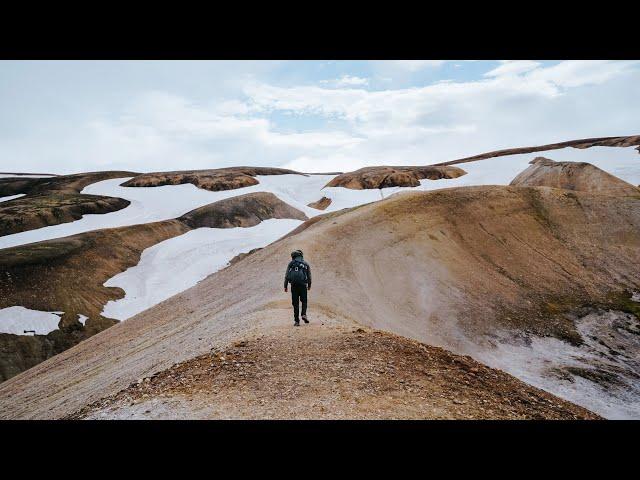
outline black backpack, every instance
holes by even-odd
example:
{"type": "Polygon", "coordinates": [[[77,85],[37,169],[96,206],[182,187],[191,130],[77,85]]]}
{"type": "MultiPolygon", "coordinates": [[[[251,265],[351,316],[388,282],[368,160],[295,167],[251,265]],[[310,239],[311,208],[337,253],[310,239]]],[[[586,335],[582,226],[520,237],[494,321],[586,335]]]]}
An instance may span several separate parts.
{"type": "Polygon", "coordinates": [[[288,271],[287,278],[292,285],[305,285],[307,282],[307,265],[302,262],[297,260],[293,260],[290,265],[288,271]]]}

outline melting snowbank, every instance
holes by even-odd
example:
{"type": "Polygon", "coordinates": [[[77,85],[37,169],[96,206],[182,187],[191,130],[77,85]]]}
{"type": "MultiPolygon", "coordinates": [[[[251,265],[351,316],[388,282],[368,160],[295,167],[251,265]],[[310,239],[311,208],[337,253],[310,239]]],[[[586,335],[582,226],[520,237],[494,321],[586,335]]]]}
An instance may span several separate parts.
{"type": "Polygon", "coordinates": [[[245,228],[240,227],[226,229],[200,228],[161,242],[143,251],[140,261],[137,265],[109,279],[104,285],[108,287],[120,287],[127,293],[124,299],[107,302],[103,311],[104,316],[120,320],[124,320],[158,303],[195,285],[209,275],[223,268],[236,255],[247,252],[255,248],[266,246],[300,225],[303,221],[286,219],[268,219],[253,227],[245,228]]]}
{"type": "Polygon", "coordinates": [[[87,214],[77,221],[45,227],[0,237],[0,248],[4,248],[73,235],[99,229],[120,227],[173,219],[202,206],[224,199],[253,192],[270,192],[309,216],[313,216],[323,212],[306,206],[306,204],[316,200],[321,196],[319,189],[334,176],[307,175],[285,175],[258,176],[258,185],[238,189],[215,192],[200,189],[191,184],[158,186],[159,187],[125,187],[119,186],[132,177],[106,180],[89,185],[80,193],[124,198],[132,203],[122,210],[105,214],[87,214]]]}
{"type": "Polygon", "coordinates": [[[0,202],[3,202],[18,198],[19,198],[26,195],[24,194],[19,194],[15,195],[7,196],[4,197],[0,197],[0,202]]]}
{"type": "Polygon", "coordinates": [[[64,312],[46,312],[33,310],[20,306],[14,306],[0,309],[0,333],[6,333],[20,335],[27,335],[24,330],[35,330],[36,334],[41,335],[45,335],[57,329],[60,321],[60,315],[64,312]]]}
{"type": "Polygon", "coordinates": [[[640,419],[640,322],[634,316],[624,312],[608,311],[596,311],[577,319],[576,326],[585,343],[577,347],[557,339],[526,335],[520,338],[496,338],[488,348],[480,350],[468,345],[474,358],[492,367],[501,369],[530,384],[589,409],[609,419],[640,419]]]}

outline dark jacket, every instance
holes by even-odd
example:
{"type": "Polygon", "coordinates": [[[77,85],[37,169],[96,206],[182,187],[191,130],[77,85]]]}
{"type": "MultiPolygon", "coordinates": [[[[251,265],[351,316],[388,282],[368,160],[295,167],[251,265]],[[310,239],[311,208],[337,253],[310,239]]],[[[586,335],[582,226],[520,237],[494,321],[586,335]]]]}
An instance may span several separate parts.
{"type": "Polygon", "coordinates": [[[289,263],[285,272],[284,285],[285,290],[288,286],[289,282],[288,278],[288,273],[294,262],[298,262],[302,263],[307,267],[306,271],[307,275],[307,286],[310,287],[312,282],[311,269],[309,264],[304,260],[302,256],[298,256],[293,259],[289,263]]]}

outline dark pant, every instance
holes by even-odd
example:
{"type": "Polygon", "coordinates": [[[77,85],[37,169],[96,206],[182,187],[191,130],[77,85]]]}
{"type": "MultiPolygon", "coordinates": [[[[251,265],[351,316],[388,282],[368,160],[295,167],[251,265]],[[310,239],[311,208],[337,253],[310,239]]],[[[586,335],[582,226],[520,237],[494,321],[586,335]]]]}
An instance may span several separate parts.
{"type": "Polygon", "coordinates": [[[297,323],[299,320],[299,301],[303,302],[302,303],[302,315],[305,316],[307,308],[307,285],[292,285],[291,286],[292,302],[294,310],[294,318],[297,323]]]}

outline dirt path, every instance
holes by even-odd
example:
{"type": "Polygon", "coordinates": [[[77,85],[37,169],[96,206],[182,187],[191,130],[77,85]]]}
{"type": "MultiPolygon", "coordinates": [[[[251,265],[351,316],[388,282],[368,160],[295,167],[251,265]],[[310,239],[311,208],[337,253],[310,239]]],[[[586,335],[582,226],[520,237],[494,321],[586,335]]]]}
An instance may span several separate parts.
{"type": "Polygon", "coordinates": [[[313,324],[296,327],[280,324],[230,346],[176,365],[149,378],[142,379],[116,395],[95,403],[74,414],[70,418],[111,419],[484,419],[595,419],[597,415],[530,386],[503,372],[486,367],[469,358],[388,333],[354,326],[313,324]]]}

